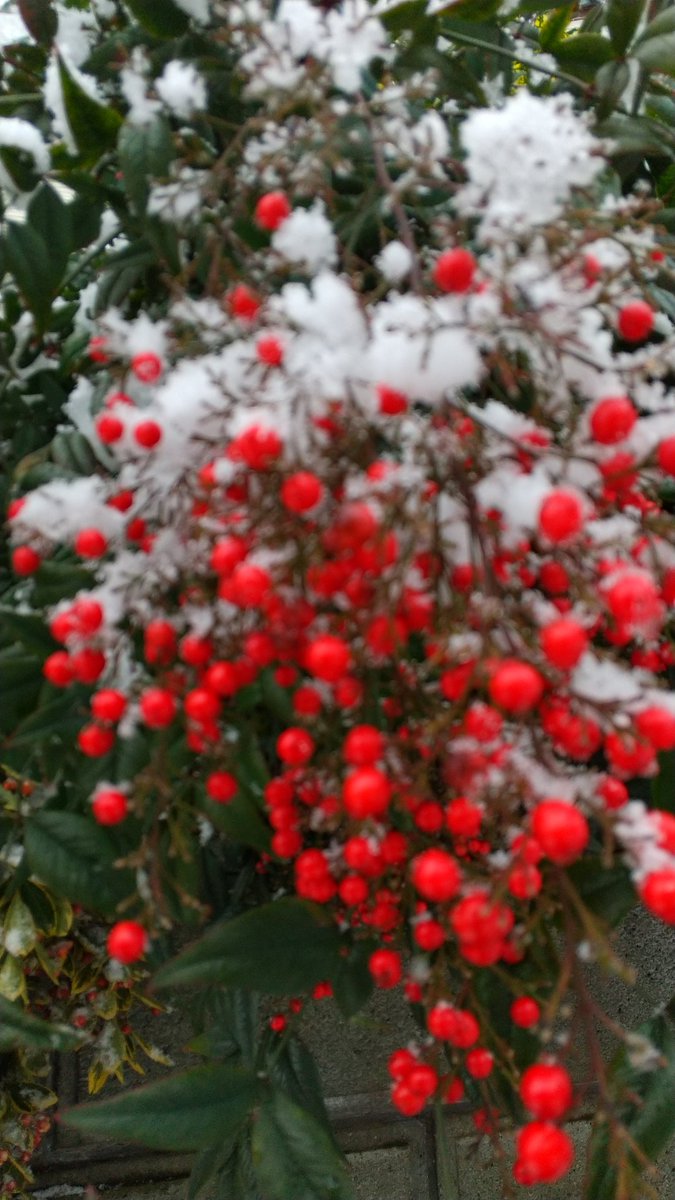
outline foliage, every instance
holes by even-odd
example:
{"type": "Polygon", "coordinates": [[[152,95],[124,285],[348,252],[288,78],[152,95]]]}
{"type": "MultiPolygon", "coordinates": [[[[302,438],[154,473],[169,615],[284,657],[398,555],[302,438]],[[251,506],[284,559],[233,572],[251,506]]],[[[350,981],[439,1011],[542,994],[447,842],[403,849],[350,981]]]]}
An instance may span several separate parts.
{"type": "MultiPolygon", "coordinates": [[[[289,36],[283,4],[257,8],[214,0],[20,0],[28,36],[7,47],[0,71],[0,503],[11,515],[0,561],[0,921],[1,1170],[7,1196],[30,1184],[30,1157],[48,1128],[47,1050],[85,1049],[92,1093],[163,1056],[133,1029],[137,1010],[160,1005],[143,987],[203,989],[194,1047],[204,1065],[64,1115],[80,1132],[197,1151],[190,1196],[214,1182],[220,1195],[248,1200],[346,1200],[353,1192],[300,1027],[313,1002],[334,1002],[352,1018],[378,986],[402,985],[421,1033],[412,1053],[392,1065],[394,1104],[409,1115],[467,1094],[479,1134],[496,1138],[505,1119],[533,1129],[522,1080],[563,1026],[560,1060],[599,1014],[577,967],[577,950],[621,974],[612,935],[638,897],[672,924],[675,902],[648,890],[655,874],[674,879],[672,712],[673,496],[672,419],[675,9],[663,2],[485,3],[307,4],[289,36]],[[543,653],[542,628],[568,612],[580,623],[595,682],[543,653]],[[542,528],[543,501],[570,487],[584,510],[578,541],[542,528]],[[547,696],[520,707],[494,684],[500,666],[534,664],[547,696]],[[551,796],[575,812],[580,843],[566,852],[534,826],[551,796]],[[592,434],[596,401],[626,390],[636,432],[592,434]],[[484,136],[501,102],[508,178],[485,183],[484,136]],[[327,636],[348,652],[338,673],[313,665],[309,650],[327,636]],[[542,120],[560,135],[559,157],[527,150],[542,120]],[[643,587],[632,609],[610,592],[624,572],[643,587]],[[461,936],[462,902],[488,889],[469,936],[461,936]],[[441,883],[423,883],[423,852],[441,849],[441,883]],[[478,1021],[476,1037],[446,1033],[449,1011],[478,1021]],[[667,712],[655,735],[632,725],[644,707],[667,712]],[[640,337],[624,322],[635,300],[650,303],[640,337]],[[525,997],[540,1015],[527,1030],[510,1015],[525,997]],[[566,569],[562,586],[542,584],[553,558],[566,569]],[[173,933],[189,930],[195,941],[173,958],[173,933]],[[348,737],[364,726],[367,746],[350,757],[348,737]],[[170,717],[148,717],[151,687],[170,717]],[[79,535],[102,536],[103,549],[78,549],[79,535]]],[[[671,1024],[663,1014],[626,1034],[602,1084],[586,1187],[593,1200],[636,1197],[673,1132],[671,1024]]],[[[558,1167],[520,1143],[516,1181],[546,1182],[558,1167]]]]}

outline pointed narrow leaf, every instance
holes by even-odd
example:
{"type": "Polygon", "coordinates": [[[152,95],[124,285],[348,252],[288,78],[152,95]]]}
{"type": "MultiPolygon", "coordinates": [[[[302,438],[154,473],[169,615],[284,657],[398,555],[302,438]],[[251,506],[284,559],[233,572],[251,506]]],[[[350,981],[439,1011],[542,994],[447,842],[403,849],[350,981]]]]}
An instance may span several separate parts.
{"type": "Polygon", "coordinates": [[[30,869],[40,880],[58,893],[82,904],[96,912],[109,912],[114,910],[118,903],[132,892],[134,887],[134,875],[131,871],[118,869],[114,866],[118,853],[112,837],[91,818],[68,812],[42,810],[33,815],[27,825],[25,839],[26,855],[30,869]]]}
{"type": "Polygon", "coordinates": [[[294,1103],[282,1092],[277,1090],[262,1107],[254,1125],[252,1141],[253,1163],[260,1189],[266,1200],[353,1200],[354,1194],[344,1159],[329,1135],[311,1115],[294,1103]]]}
{"type": "Polygon", "coordinates": [[[333,980],[333,985],[335,1000],[343,1014],[348,1018],[354,1016],[369,1000],[374,987],[373,978],[368,967],[368,958],[377,946],[372,940],[356,943],[348,957],[343,958],[340,967],[333,980]]]}
{"type": "Polygon", "coordinates": [[[255,1074],[242,1068],[223,1065],[199,1067],[96,1104],[86,1105],[69,1110],[63,1117],[64,1124],[82,1133],[124,1141],[132,1141],[159,1150],[195,1150],[232,1136],[244,1122],[258,1095],[260,1083],[255,1074]]]}
{"type": "Polygon", "coordinates": [[[144,213],[151,182],[167,174],[174,152],[174,147],[170,128],[167,121],[162,117],[158,117],[147,125],[136,126],[124,125],[120,131],[118,142],[118,149],[124,187],[136,212],[140,214],[144,213]]]}
{"type": "Polygon", "coordinates": [[[240,916],[217,923],[200,940],[158,971],[154,981],[158,987],[167,987],[217,983],[275,994],[292,994],[310,988],[319,981],[333,976],[340,965],[341,938],[333,920],[319,907],[295,898],[284,898],[250,911],[240,916]]]}
{"type": "Polygon", "coordinates": [[[675,32],[660,34],[640,43],[633,51],[635,56],[643,66],[655,71],[675,75],[675,32]]]}
{"type": "Polygon", "coordinates": [[[614,49],[617,54],[624,54],[628,48],[636,32],[646,5],[646,0],[609,0],[607,6],[606,19],[614,49]]]}
{"type": "Polygon", "coordinates": [[[50,46],[56,34],[58,26],[58,17],[53,7],[52,0],[18,0],[18,9],[22,20],[32,37],[41,45],[50,46]]]}
{"type": "Polygon", "coordinates": [[[38,1050],[63,1051],[75,1048],[81,1041],[81,1036],[70,1027],[54,1022],[48,1022],[28,1014],[20,1004],[11,1002],[0,996],[0,1051],[25,1047],[38,1050]]]}
{"type": "Polygon", "coordinates": [[[79,152],[87,162],[94,163],[109,149],[114,145],[123,118],[115,110],[93,99],[81,86],[70,73],[63,60],[59,57],[59,73],[68,123],[79,152]]]}
{"type": "Polygon", "coordinates": [[[127,6],[138,21],[149,33],[161,38],[170,38],[179,36],[187,31],[189,24],[189,17],[170,0],[126,0],[127,6]]]}

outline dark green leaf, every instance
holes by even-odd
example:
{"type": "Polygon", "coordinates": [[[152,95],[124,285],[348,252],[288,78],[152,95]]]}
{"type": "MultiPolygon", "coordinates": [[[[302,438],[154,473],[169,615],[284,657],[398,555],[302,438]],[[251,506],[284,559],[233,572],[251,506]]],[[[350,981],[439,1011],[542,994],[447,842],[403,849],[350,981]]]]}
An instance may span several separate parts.
{"type": "Polygon", "coordinates": [[[18,287],[41,329],[45,328],[50,314],[52,300],[57,290],[60,276],[56,279],[50,265],[48,246],[39,234],[29,225],[10,222],[7,227],[5,242],[8,269],[14,277],[18,287]]]}
{"type": "Polygon", "coordinates": [[[51,560],[42,564],[35,578],[32,597],[35,607],[46,607],[73,596],[79,591],[92,585],[92,574],[85,568],[74,562],[62,562],[51,560]]]}
{"type": "Polygon", "coordinates": [[[675,7],[669,5],[646,26],[637,40],[636,45],[640,45],[646,42],[657,39],[675,32],[675,7]]]}
{"type": "Polygon", "coordinates": [[[5,1051],[21,1047],[39,1050],[62,1051],[73,1049],[82,1041],[80,1035],[70,1027],[51,1021],[44,1021],[27,1013],[20,1003],[13,1003],[0,996],[0,1050],[5,1051]]]}
{"type": "Polygon", "coordinates": [[[611,927],[618,926],[636,904],[636,894],[628,869],[622,866],[608,868],[603,866],[599,859],[585,858],[569,868],[569,876],[576,888],[584,904],[611,927]]]}
{"type": "Polygon", "coordinates": [[[156,977],[157,986],[166,987],[216,983],[279,994],[291,995],[309,988],[321,980],[331,978],[339,968],[341,939],[333,920],[319,907],[295,898],[283,898],[231,919],[217,923],[195,944],[159,970],[156,977]]]}
{"type": "Polygon", "coordinates": [[[626,116],[616,113],[597,127],[598,136],[610,138],[614,143],[612,154],[663,155],[669,153],[668,146],[664,141],[664,130],[658,123],[647,118],[626,116]]]}
{"type": "Polygon", "coordinates": [[[85,161],[93,164],[109,149],[115,144],[122,118],[115,110],[95,100],[87,93],[70,73],[64,61],[59,56],[59,73],[68,123],[79,152],[85,161]]]}
{"type": "Polygon", "coordinates": [[[75,736],[82,725],[82,719],[75,709],[75,702],[71,694],[61,694],[56,698],[40,706],[23,721],[12,734],[10,744],[12,748],[30,745],[55,737],[62,742],[75,736]]]}
{"type": "Polygon", "coordinates": [[[73,247],[73,240],[70,207],[57,194],[49,184],[43,182],[31,198],[28,208],[27,219],[29,225],[40,237],[49,250],[48,274],[56,290],[66,270],[69,256],[73,247]]]}
{"type": "Polygon", "coordinates": [[[639,24],[646,5],[646,0],[609,0],[606,13],[606,19],[614,49],[617,54],[624,54],[630,45],[639,24]]]}
{"type": "Polygon", "coordinates": [[[224,1065],[199,1067],[102,1102],[71,1109],[63,1115],[64,1124],[86,1134],[136,1142],[155,1149],[170,1150],[195,1150],[230,1137],[238,1131],[256,1100],[260,1086],[255,1074],[242,1068],[224,1065]]]}
{"type": "Polygon", "coordinates": [[[675,31],[668,33],[659,34],[645,41],[641,41],[633,50],[634,55],[644,67],[654,71],[675,75],[675,31]]]}
{"type": "Polygon", "coordinates": [[[343,1157],[336,1149],[334,1142],[319,1123],[306,1111],[294,1103],[282,1092],[277,1090],[267,1102],[263,1104],[254,1125],[252,1143],[253,1162],[260,1189],[267,1200],[353,1200],[354,1194],[343,1157]]]}
{"type": "Polygon", "coordinates": [[[540,31],[540,44],[543,50],[549,51],[556,47],[566,32],[574,9],[574,4],[569,3],[562,6],[556,5],[556,11],[543,21],[540,31]]]}
{"type": "Polygon", "coordinates": [[[67,812],[42,810],[31,817],[26,826],[25,845],[29,868],[39,879],[60,894],[97,912],[113,912],[118,903],[134,890],[134,872],[114,868],[119,853],[110,834],[95,823],[94,819],[67,812]]]}
{"type": "Polygon", "coordinates": [[[315,1117],[333,1138],[324,1098],[320,1076],[313,1056],[303,1041],[297,1036],[292,1036],[279,1054],[274,1042],[267,1064],[267,1068],[272,1080],[287,1093],[290,1099],[315,1117]]]}
{"type": "Polygon", "coordinates": [[[29,613],[20,613],[6,606],[0,606],[0,632],[3,636],[8,635],[19,642],[29,650],[33,650],[43,655],[48,654],[55,650],[57,646],[43,618],[29,613]]]}
{"type": "Polygon", "coordinates": [[[213,1179],[226,1164],[234,1150],[236,1142],[241,1133],[238,1128],[234,1135],[229,1138],[220,1138],[218,1142],[202,1150],[196,1155],[188,1183],[187,1200],[194,1200],[213,1179]]]}
{"type": "Polygon", "coordinates": [[[214,826],[233,840],[263,852],[269,852],[271,836],[271,830],[262,817],[256,802],[247,789],[241,787],[233,801],[226,805],[218,804],[204,797],[201,803],[202,810],[214,826]]]}
{"type": "Polygon", "coordinates": [[[348,1018],[354,1016],[369,1000],[373,990],[373,979],[368,966],[368,960],[375,947],[375,943],[369,940],[356,943],[351,950],[349,956],[343,959],[333,981],[333,985],[335,1000],[343,1014],[348,1018]]]}
{"type": "Polygon", "coordinates": [[[170,38],[179,36],[187,31],[189,24],[189,17],[170,0],[144,0],[126,0],[127,6],[138,21],[149,33],[161,38],[170,38]]]}
{"type": "Polygon", "coordinates": [[[21,18],[32,37],[39,43],[46,46],[50,46],[56,34],[58,26],[58,18],[52,4],[52,0],[18,0],[18,7],[21,18]]]}
{"type": "Polygon", "coordinates": [[[626,62],[614,61],[605,64],[598,70],[595,80],[596,89],[598,94],[597,111],[598,119],[603,120],[611,115],[617,106],[630,81],[630,70],[626,62]]]}
{"type": "Polygon", "coordinates": [[[563,39],[555,44],[551,51],[562,66],[579,74],[585,78],[594,75],[596,70],[605,63],[609,62],[615,55],[610,41],[602,35],[593,33],[578,33],[563,39]]]}
{"type": "Polygon", "coordinates": [[[32,155],[14,146],[1,146],[0,151],[0,161],[11,178],[16,188],[22,192],[30,192],[38,185],[40,177],[36,170],[35,162],[32,155]]]}
{"type": "Polygon", "coordinates": [[[144,214],[151,182],[167,175],[174,152],[174,147],[168,122],[163,117],[158,117],[149,124],[140,126],[124,125],[121,130],[118,141],[119,156],[124,186],[134,210],[139,214],[144,214]]]}
{"type": "Polygon", "coordinates": [[[670,812],[675,814],[675,751],[659,753],[659,774],[651,781],[651,799],[653,807],[670,812]]]}

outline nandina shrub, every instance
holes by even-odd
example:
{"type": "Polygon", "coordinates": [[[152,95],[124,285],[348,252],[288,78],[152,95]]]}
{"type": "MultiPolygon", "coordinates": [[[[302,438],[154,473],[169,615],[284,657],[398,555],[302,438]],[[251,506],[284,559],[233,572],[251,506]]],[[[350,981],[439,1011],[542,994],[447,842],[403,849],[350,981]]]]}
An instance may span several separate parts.
{"type": "MultiPolygon", "coordinates": [[[[621,974],[612,929],[635,903],[675,925],[675,826],[665,785],[675,749],[675,695],[668,687],[674,590],[672,333],[658,205],[642,187],[622,195],[608,161],[616,150],[558,85],[531,73],[494,107],[436,103],[445,37],[481,37],[438,16],[413,35],[400,11],[379,14],[365,3],[220,6],[185,0],[154,15],[139,3],[98,5],[69,44],[64,16],[46,66],[45,108],[34,120],[55,148],[52,167],[86,194],[86,166],[96,164],[119,241],[88,256],[86,346],[68,360],[69,414],[93,455],[84,468],[34,486],[20,472],[8,512],[14,626],[46,681],[8,740],[7,767],[29,782],[24,804],[11,812],[33,879],[108,920],[106,982],[121,985],[148,960],[157,986],[218,985],[205,1003],[207,1067],[65,1116],[76,1127],[166,1148],[201,1149],[197,1181],[216,1175],[225,1194],[291,1200],[299,1170],[316,1198],[351,1194],[298,1031],[308,1001],[334,998],[351,1017],[376,988],[402,990],[420,1032],[389,1060],[393,1108],[410,1117],[433,1107],[442,1139],[444,1105],[469,1101],[478,1138],[517,1129],[512,1176],[523,1187],[562,1179],[575,1158],[567,1121],[587,1111],[595,1082],[601,1086],[587,1194],[637,1196],[643,1170],[672,1131],[662,1100],[673,1080],[673,1038],[666,1014],[626,1033],[602,1012],[580,964],[591,960],[621,974]],[[227,915],[181,956],[167,962],[167,932],[216,910],[227,915]],[[573,1048],[583,1035],[600,1080],[571,1079],[573,1048]],[[612,1068],[600,1065],[596,1020],[608,1022],[620,1045],[612,1068]],[[272,1016],[261,1017],[256,992],[276,996],[272,1016]],[[78,112],[101,141],[96,155],[78,112]],[[416,60],[422,38],[434,70],[416,60]]],[[[646,52],[667,26],[620,36],[613,5],[603,54],[623,56],[634,35],[637,61],[668,70],[646,52]]],[[[56,340],[18,252],[11,229],[8,256],[39,338],[56,340]]],[[[39,167],[47,148],[15,123],[4,136],[39,167]]],[[[112,1040],[104,1013],[88,1030],[95,1045],[112,1040]]],[[[28,229],[49,201],[39,187],[28,207],[28,229]]],[[[49,4],[32,33],[50,46],[49,4]]],[[[4,946],[23,977],[10,918],[4,946]]]]}

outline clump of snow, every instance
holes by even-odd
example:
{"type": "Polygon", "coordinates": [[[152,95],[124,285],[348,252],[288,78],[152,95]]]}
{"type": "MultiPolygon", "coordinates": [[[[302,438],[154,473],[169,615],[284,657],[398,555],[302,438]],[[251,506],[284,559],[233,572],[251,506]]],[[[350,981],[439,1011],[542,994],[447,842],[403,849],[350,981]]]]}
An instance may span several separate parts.
{"type": "Polygon", "coordinates": [[[525,231],[559,216],[574,187],[583,187],[592,183],[602,168],[601,143],[590,134],[586,120],[575,113],[571,95],[541,97],[533,95],[523,88],[507,101],[501,109],[481,108],[473,111],[462,125],[461,138],[467,155],[466,166],[468,181],[458,192],[456,199],[459,210],[464,213],[482,211],[481,234],[486,241],[499,230],[525,231]]]}
{"type": "Polygon", "coordinates": [[[192,19],[199,24],[206,24],[210,18],[209,5],[209,0],[174,0],[177,6],[192,19]]]}
{"type": "Polygon", "coordinates": [[[48,64],[45,76],[44,92],[45,104],[52,114],[52,123],[55,134],[63,138],[70,153],[77,154],[78,150],[76,141],[68,120],[61,81],[61,70],[59,60],[59,55],[68,74],[87,96],[96,102],[103,105],[105,101],[96,79],[92,76],[80,70],[67,50],[62,48],[58,54],[54,53],[48,64]]]}
{"type": "MultiPolygon", "coordinates": [[[[20,118],[14,117],[0,117],[0,147],[6,147],[18,150],[31,157],[36,171],[41,172],[47,171],[50,166],[50,157],[48,149],[38,129],[32,124],[20,118]]],[[[15,186],[12,180],[6,178],[3,169],[1,183],[13,190],[15,186]]]]}
{"type": "Polygon", "coordinates": [[[391,283],[396,284],[404,280],[409,273],[413,264],[412,254],[402,242],[395,240],[387,244],[375,259],[376,265],[385,278],[391,283]]]}
{"type": "Polygon", "coordinates": [[[298,208],[281,224],[272,237],[272,246],[275,251],[291,262],[303,267],[309,272],[313,274],[322,269],[333,265],[337,258],[337,240],[332,227],[326,216],[323,204],[318,201],[310,210],[298,208]]]}
{"type": "Polygon", "coordinates": [[[140,47],[135,47],[132,52],[130,60],[120,71],[120,83],[123,95],[129,107],[128,118],[129,122],[134,125],[143,125],[150,124],[155,118],[161,107],[160,102],[149,97],[147,93],[148,87],[147,77],[149,70],[149,62],[140,47]]]}
{"type": "Polygon", "coordinates": [[[175,115],[188,120],[195,112],[205,109],[207,102],[207,91],[204,79],[192,64],[173,60],[166,64],[162,74],[156,81],[155,85],[160,98],[175,115]]]}

